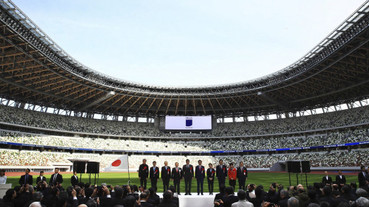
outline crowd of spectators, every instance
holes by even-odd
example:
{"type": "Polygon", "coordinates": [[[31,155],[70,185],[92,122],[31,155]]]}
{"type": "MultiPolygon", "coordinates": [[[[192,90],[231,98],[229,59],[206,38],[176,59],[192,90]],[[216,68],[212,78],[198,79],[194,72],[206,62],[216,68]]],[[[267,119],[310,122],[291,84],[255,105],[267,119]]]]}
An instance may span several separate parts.
{"type": "MultiPolygon", "coordinates": [[[[8,189],[5,195],[0,201],[0,206],[5,207],[41,206],[54,207],[62,207],[66,206],[75,207],[108,207],[112,206],[117,207],[178,207],[181,201],[175,189],[172,185],[160,196],[156,193],[156,189],[152,187],[147,190],[142,187],[138,187],[134,185],[120,185],[112,186],[107,184],[103,184],[99,186],[86,183],[78,183],[65,189],[60,185],[49,185],[45,182],[40,181],[35,187],[28,184],[8,189]]],[[[286,207],[365,207],[369,206],[369,202],[368,185],[361,186],[357,187],[356,183],[344,183],[340,184],[334,183],[330,184],[316,183],[312,185],[306,186],[299,184],[295,186],[284,186],[273,181],[269,186],[258,185],[250,183],[245,190],[239,189],[237,195],[233,187],[220,186],[220,192],[216,194],[210,204],[216,207],[267,207],[271,206],[286,207]]]]}
{"type": "MultiPolygon", "coordinates": [[[[72,117],[45,113],[10,107],[0,105],[0,122],[4,122],[42,128],[80,132],[102,134],[147,137],[189,136],[189,134],[171,133],[162,132],[152,123],[127,122],[123,121],[101,120],[77,117],[72,117]]],[[[369,123],[369,106],[365,106],[357,108],[321,114],[280,119],[273,120],[251,121],[231,123],[218,123],[216,127],[210,132],[198,134],[191,134],[191,137],[195,136],[202,137],[236,137],[262,135],[296,132],[324,129],[359,124],[369,123]]]]}
{"type": "Polygon", "coordinates": [[[70,186],[65,189],[60,185],[50,185],[41,181],[35,187],[28,184],[12,188],[7,190],[5,195],[0,201],[0,207],[21,207],[25,206],[36,207],[78,207],[135,207],[139,206],[146,207],[167,207],[166,203],[170,203],[169,207],[179,207],[178,197],[172,187],[164,193],[162,200],[156,193],[156,189],[152,188],[147,190],[145,189],[139,188],[135,185],[118,185],[114,186],[103,184],[101,186],[93,185],[86,183],[79,183],[73,186],[70,186]]]}

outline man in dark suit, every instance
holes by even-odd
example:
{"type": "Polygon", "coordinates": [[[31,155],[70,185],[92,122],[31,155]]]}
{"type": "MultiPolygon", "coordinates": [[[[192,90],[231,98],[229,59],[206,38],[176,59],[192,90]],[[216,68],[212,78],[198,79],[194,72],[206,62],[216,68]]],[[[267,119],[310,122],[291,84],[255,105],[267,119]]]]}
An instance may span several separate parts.
{"type": "Polygon", "coordinates": [[[213,167],[212,163],[210,163],[208,164],[209,168],[207,170],[207,176],[208,186],[209,194],[212,195],[213,193],[213,187],[215,175],[215,169],[213,167]]]}
{"type": "Polygon", "coordinates": [[[364,188],[366,191],[368,187],[368,182],[367,177],[368,177],[367,173],[365,169],[365,166],[361,166],[361,172],[358,173],[358,177],[359,185],[360,188],[364,188]]]}
{"type": "Polygon", "coordinates": [[[329,176],[327,171],[325,171],[325,175],[322,179],[322,183],[324,186],[327,185],[331,185],[332,183],[332,178],[329,176]]]}
{"type": "Polygon", "coordinates": [[[32,185],[33,183],[33,179],[32,175],[28,174],[30,173],[30,169],[27,168],[25,171],[25,175],[22,175],[19,180],[19,184],[21,185],[25,185],[27,184],[32,185]]]}
{"type": "Polygon", "coordinates": [[[190,160],[188,159],[186,159],[186,163],[187,164],[183,165],[183,176],[185,180],[185,195],[191,195],[191,189],[192,177],[194,177],[194,171],[193,167],[190,163],[190,160]]]}
{"type": "Polygon", "coordinates": [[[196,166],[195,173],[195,177],[197,181],[197,193],[199,196],[200,192],[202,196],[203,194],[203,185],[205,177],[205,168],[206,167],[202,166],[202,161],[200,160],[198,160],[198,166],[196,166]]]}
{"type": "Polygon", "coordinates": [[[225,180],[227,176],[227,169],[226,165],[223,164],[223,160],[221,160],[223,159],[219,160],[219,164],[216,168],[216,177],[218,178],[219,184],[219,189],[221,185],[225,186],[225,180]]]}
{"type": "Polygon", "coordinates": [[[248,173],[247,168],[245,167],[243,162],[241,161],[238,168],[237,169],[237,176],[239,184],[239,189],[245,190],[245,184],[247,179],[248,173]]]}
{"type": "Polygon", "coordinates": [[[61,174],[59,172],[59,168],[55,168],[54,175],[53,173],[50,179],[50,185],[52,185],[57,186],[62,184],[63,182],[63,178],[61,174]]]}
{"type": "Polygon", "coordinates": [[[78,185],[79,181],[77,174],[77,173],[78,172],[74,171],[72,176],[71,177],[71,184],[73,187],[77,185],[78,185]]]}
{"type": "Polygon", "coordinates": [[[168,165],[168,162],[166,161],[165,160],[164,165],[161,170],[161,176],[163,183],[163,192],[166,192],[169,188],[169,183],[171,176],[171,169],[168,165]]]}
{"type": "Polygon", "coordinates": [[[42,183],[43,182],[47,182],[47,180],[45,176],[44,175],[44,171],[40,171],[40,176],[36,178],[36,184],[39,184],[41,182],[42,183]]]}
{"type": "Polygon", "coordinates": [[[148,174],[149,176],[149,169],[147,164],[146,163],[146,159],[143,159],[143,163],[139,166],[139,171],[138,169],[140,181],[140,185],[144,187],[144,189],[146,189],[148,174]]]}
{"type": "Polygon", "coordinates": [[[346,183],[346,179],[344,175],[342,175],[342,171],[340,170],[339,169],[338,174],[336,177],[336,181],[337,185],[339,185],[340,190],[342,186],[343,187],[346,183]]]}
{"type": "Polygon", "coordinates": [[[159,167],[156,166],[156,161],[153,161],[153,165],[150,169],[150,173],[151,187],[152,187],[156,190],[155,191],[157,190],[157,181],[159,178],[159,167]]]}
{"type": "Polygon", "coordinates": [[[180,180],[182,179],[183,175],[182,169],[180,168],[179,167],[179,163],[177,162],[176,161],[174,169],[173,167],[172,170],[172,176],[174,183],[174,187],[176,190],[178,194],[179,196],[180,194],[180,180]]]}

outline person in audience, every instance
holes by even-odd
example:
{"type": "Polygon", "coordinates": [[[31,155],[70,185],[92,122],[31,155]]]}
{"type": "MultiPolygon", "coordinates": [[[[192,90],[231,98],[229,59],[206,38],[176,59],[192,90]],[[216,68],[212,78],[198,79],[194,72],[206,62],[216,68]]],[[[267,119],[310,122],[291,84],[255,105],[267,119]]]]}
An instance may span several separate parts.
{"type": "Polygon", "coordinates": [[[192,177],[194,177],[194,172],[193,165],[190,164],[190,160],[188,159],[186,159],[186,163],[187,164],[183,165],[183,176],[185,180],[185,195],[191,195],[191,189],[192,177]]]}
{"type": "Polygon", "coordinates": [[[250,202],[246,200],[246,192],[244,190],[240,189],[237,194],[237,196],[239,200],[239,201],[232,204],[231,207],[254,207],[254,205],[250,202]]]}
{"type": "Polygon", "coordinates": [[[266,201],[276,204],[277,204],[279,200],[279,196],[276,190],[278,186],[277,187],[277,183],[272,183],[270,186],[268,191],[266,195],[266,201]]]}
{"type": "Polygon", "coordinates": [[[7,176],[5,174],[5,170],[4,169],[0,169],[0,184],[6,184],[7,178],[7,176]]]}
{"type": "Polygon", "coordinates": [[[159,167],[156,166],[156,161],[153,161],[153,165],[150,169],[150,173],[151,187],[155,188],[156,190],[157,188],[157,181],[159,178],[159,167]]]}
{"type": "Polygon", "coordinates": [[[325,173],[325,175],[322,179],[322,184],[325,185],[331,185],[332,183],[332,178],[329,176],[327,171],[323,172],[325,173]]]}
{"type": "Polygon", "coordinates": [[[117,185],[114,189],[114,197],[112,197],[111,204],[113,206],[120,205],[124,206],[125,204],[124,192],[123,188],[122,188],[118,186],[117,185]]]}
{"type": "Polygon", "coordinates": [[[219,164],[216,168],[216,176],[218,179],[219,187],[219,189],[221,185],[224,185],[225,187],[225,180],[227,176],[227,167],[223,164],[223,160],[221,159],[219,160],[219,164]]]}
{"type": "Polygon", "coordinates": [[[279,194],[280,198],[278,202],[279,207],[288,207],[288,203],[289,195],[288,191],[284,190],[280,190],[282,191],[279,191],[279,194]]]}
{"type": "Polygon", "coordinates": [[[233,203],[234,203],[240,200],[239,199],[238,197],[234,195],[234,188],[231,186],[225,188],[225,195],[224,199],[223,197],[224,207],[231,207],[233,203]]]}
{"type": "Polygon", "coordinates": [[[139,199],[140,197],[138,204],[140,205],[138,206],[145,207],[154,207],[154,205],[148,202],[147,202],[149,197],[149,193],[146,189],[145,191],[141,193],[139,199]]]}
{"type": "Polygon", "coordinates": [[[44,171],[40,171],[40,175],[36,178],[36,184],[40,184],[38,183],[42,182],[40,183],[47,182],[47,180],[45,176],[44,175],[44,171]]]}
{"type": "Polygon", "coordinates": [[[168,191],[172,193],[172,202],[177,206],[179,206],[179,202],[178,193],[176,193],[175,187],[172,185],[170,186],[168,191]]]}
{"type": "Polygon", "coordinates": [[[338,175],[336,175],[336,184],[339,185],[340,190],[342,186],[343,187],[346,183],[346,179],[345,175],[342,174],[342,170],[339,170],[338,173],[338,175]]]}
{"type": "Polygon", "coordinates": [[[302,206],[306,206],[310,203],[310,199],[307,193],[302,185],[300,184],[297,188],[297,194],[295,198],[297,198],[299,202],[299,205],[302,206]]]}
{"type": "Polygon", "coordinates": [[[299,200],[297,198],[293,197],[292,197],[288,199],[288,207],[299,207],[299,200]]]}
{"type": "Polygon", "coordinates": [[[322,195],[319,199],[319,203],[326,202],[330,204],[331,205],[333,205],[333,200],[331,194],[332,194],[332,190],[330,186],[326,185],[327,186],[324,186],[322,191],[322,195]]]}
{"type": "Polygon", "coordinates": [[[17,192],[13,189],[8,189],[3,197],[3,199],[0,199],[0,206],[5,207],[14,207],[15,205],[15,200],[17,196],[17,192]]]}
{"type": "Polygon", "coordinates": [[[177,162],[175,162],[175,166],[176,167],[172,168],[172,176],[174,187],[175,188],[178,195],[180,195],[180,180],[182,179],[183,175],[182,169],[179,167],[179,163],[177,162]]]}
{"type": "Polygon", "coordinates": [[[150,188],[149,189],[149,197],[147,201],[147,202],[153,204],[151,205],[158,206],[160,203],[160,199],[159,195],[156,194],[156,189],[152,187],[150,188]]]}
{"type": "Polygon", "coordinates": [[[252,200],[256,198],[255,191],[255,184],[250,184],[247,186],[246,199],[249,200],[251,202],[252,200]]]}
{"type": "Polygon", "coordinates": [[[215,169],[213,167],[212,163],[210,163],[208,164],[209,168],[207,170],[207,176],[208,186],[209,194],[212,195],[213,195],[214,183],[215,173],[215,169]]]}
{"type": "Polygon", "coordinates": [[[28,174],[30,173],[30,169],[28,167],[25,171],[25,175],[22,175],[19,180],[19,184],[23,186],[29,184],[27,185],[32,185],[33,183],[33,179],[32,175],[28,174]]]}
{"type": "Polygon", "coordinates": [[[344,185],[341,189],[342,192],[341,197],[348,201],[354,201],[358,198],[356,196],[352,191],[349,185],[344,185]]]}
{"type": "Polygon", "coordinates": [[[168,167],[168,162],[166,161],[164,161],[164,165],[161,170],[161,178],[163,182],[163,192],[166,192],[167,191],[169,187],[169,183],[171,176],[171,169],[169,165],[168,167]]]}
{"type": "Polygon", "coordinates": [[[139,167],[138,173],[139,175],[140,181],[140,185],[144,187],[146,189],[148,174],[149,176],[149,168],[147,164],[146,165],[147,160],[143,158],[142,163],[139,167]]]}
{"type": "Polygon", "coordinates": [[[73,171],[73,175],[71,177],[71,185],[74,186],[78,185],[79,181],[79,179],[77,175],[77,172],[75,171],[73,171]]]}
{"type": "Polygon", "coordinates": [[[205,168],[206,167],[202,166],[202,160],[198,160],[198,165],[196,166],[195,173],[195,177],[197,181],[197,194],[200,195],[200,192],[202,196],[203,194],[203,185],[205,177],[205,168]]]}
{"type": "Polygon", "coordinates": [[[51,175],[50,181],[50,185],[58,186],[62,186],[61,185],[63,182],[63,177],[59,172],[60,169],[59,168],[55,168],[54,172],[55,173],[51,175]]]}
{"type": "Polygon", "coordinates": [[[266,196],[264,191],[263,186],[260,185],[255,188],[255,199],[250,200],[254,205],[255,206],[261,206],[262,202],[263,203],[265,196],[266,196]]]}
{"type": "Polygon", "coordinates": [[[226,195],[225,192],[225,188],[227,188],[223,185],[221,185],[219,189],[219,193],[216,194],[214,198],[214,206],[223,206],[224,203],[223,200],[226,195]]]}
{"type": "Polygon", "coordinates": [[[228,170],[229,185],[235,189],[237,177],[237,172],[236,167],[235,169],[233,163],[230,163],[230,166],[228,170]]]}
{"type": "Polygon", "coordinates": [[[172,192],[168,191],[165,191],[163,194],[163,198],[162,202],[157,206],[160,207],[178,207],[174,202],[173,204],[172,197],[172,192]]]}
{"type": "Polygon", "coordinates": [[[244,165],[243,161],[242,160],[239,164],[239,167],[237,169],[237,176],[239,185],[239,189],[245,190],[245,184],[247,179],[248,173],[247,169],[244,165]]]}

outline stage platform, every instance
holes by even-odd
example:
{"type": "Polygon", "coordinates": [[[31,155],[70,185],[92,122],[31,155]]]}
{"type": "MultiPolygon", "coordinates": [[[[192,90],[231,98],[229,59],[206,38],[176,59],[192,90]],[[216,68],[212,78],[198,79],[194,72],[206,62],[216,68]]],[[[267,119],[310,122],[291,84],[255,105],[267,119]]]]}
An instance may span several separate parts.
{"type": "MultiPolygon", "coordinates": [[[[190,193],[193,195],[184,195],[184,193],[180,193],[182,194],[178,196],[179,200],[179,207],[212,207],[214,206],[213,201],[214,203],[215,194],[217,193],[213,193],[213,195],[209,195],[209,193],[204,193],[204,195],[197,195],[196,191],[195,193],[190,193]]],[[[158,194],[162,199],[162,193],[158,193],[158,194]]]]}

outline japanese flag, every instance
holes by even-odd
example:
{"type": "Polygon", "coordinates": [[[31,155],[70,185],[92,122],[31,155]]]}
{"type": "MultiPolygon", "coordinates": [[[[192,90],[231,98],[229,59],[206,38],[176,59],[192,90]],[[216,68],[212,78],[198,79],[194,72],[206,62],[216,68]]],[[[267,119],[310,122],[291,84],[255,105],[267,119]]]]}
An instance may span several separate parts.
{"type": "Polygon", "coordinates": [[[128,171],[128,156],[126,155],[124,155],[114,160],[113,161],[110,165],[109,167],[105,168],[106,173],[107,172],[111,171],[120,172],[124,172],[128,171]]]}

